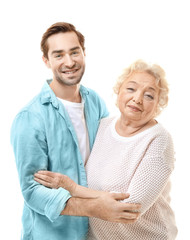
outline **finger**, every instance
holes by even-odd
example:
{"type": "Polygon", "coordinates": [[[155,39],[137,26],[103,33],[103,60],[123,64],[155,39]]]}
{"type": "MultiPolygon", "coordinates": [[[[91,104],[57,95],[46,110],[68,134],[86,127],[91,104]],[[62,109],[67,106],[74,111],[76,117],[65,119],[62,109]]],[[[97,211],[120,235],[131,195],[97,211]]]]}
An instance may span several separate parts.
{"type": "Polygon", "coordinates": [[[37,172],[38,174],[45,175],[52,177],[56,174],[55,173],[50,171],[45,170],[41,170],[37,172]]]}
{"type": "Polygon", "coordinates": [[[129,193],[116,193],[112,192],[111,194],[114,199],[117,200],[123,200],[129,197],[129,193]]]}
{"type": "Polygon", "coordinates": [[[34,180],[43,185],[47,187],[52,188],[51,185],[51,183],[44,181],[38,178],[34,178],[34,180]]]}
{"type": "Polygon", "coordinates": [[[130,219],[120,218],[122,219],[118,219],[117,221],[114,221],[118,223],[128,224],[132,224],[136,222],[138,220],[136,219],[130,219]]]}
{"type": "Polygon", "coordinates": [[[35,177],[39,179],[43,180],[47,182],[52,182],[52,177],[47,176],[42,174],[36,173],[35,172],[34,177],[35,177]]]}
{"type": "Polygon", "coordinates": [[[129,220],[132,220],[135,219],[133,220],[137,219],[136,220],[140,217],[140,213],[136,213],[132,212],[134,213],[130,212],[125,212],[122,214],[122,218],[129,220]]]}
{"type": "Polygon", "coordinates": [[[140,204],[128,203],[122,203],[124,204],[123,207],[124,211],[127,212],[139,212],[139,211],[141,207],[141,205],[140,204]]]}

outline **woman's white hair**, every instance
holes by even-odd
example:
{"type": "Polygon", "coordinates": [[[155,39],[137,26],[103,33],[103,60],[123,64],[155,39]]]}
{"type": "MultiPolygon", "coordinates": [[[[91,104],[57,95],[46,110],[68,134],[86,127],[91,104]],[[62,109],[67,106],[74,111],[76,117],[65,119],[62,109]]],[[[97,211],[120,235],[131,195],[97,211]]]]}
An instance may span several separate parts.
{"type": "Polygon", "coordinates": [[[133,63],[127,68],[125,68],[122,74],[117,80],[115,85],[113,89],[115,94],[119,95],[118,94],[119,92],[122,84],[134,73],[139,72],[146,72],[155,77],[157,84],[158,88],[160,89],[159,93],[159,97],[158,106],[156,111],[155,116],[159,115],[162,110],[163,109],[167,106],[168,102],[168,96],[169,90],[167,81],[165,77],[165,72],[159,65],[155,64],[149,64],[145,62],[142,60],[138,60],[133,63]]]}

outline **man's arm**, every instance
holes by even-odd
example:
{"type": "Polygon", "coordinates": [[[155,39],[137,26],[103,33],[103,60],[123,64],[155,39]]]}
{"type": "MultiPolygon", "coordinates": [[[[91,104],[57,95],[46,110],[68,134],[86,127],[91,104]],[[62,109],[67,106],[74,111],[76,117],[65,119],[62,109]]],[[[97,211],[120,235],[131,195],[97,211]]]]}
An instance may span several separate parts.
{"type": "Polygon", "coordinates": [[[81,216],[94,217],[99,218],[106,221],[121,223],[133,223],[137,220],[140,213],[136,212],[140,210],[140,205],[138,204],[122,203],[117,200],[123,200],[127,198],[129,194],[117,193],[107,193],[107,195],[103,195],[97,198],[93,199],[74,198],[74,197],[70,198],[67,202],[66,206],[62,212],[61,211],[61,215],[81,216]]]}
{"type": "Polygon", "coordinates": [[[35,180],[47,187],[54,188],[59,188],[61,187],[66,189],[70,192],[73,197],[68,200],[66,207],[61,214],[65,215],[84,216],[101,218],[101,219],[114,222],[127,223],[133,223],[137,218],[139,214],[137,212],[139,209],[140,205],[136,204],[125,204],[118,201],[119,200],[123,200],[129,197],[129,194],[119,193],[113,193],[98,191],[81,186],[77,184],[71,179],[67,176],[62,174],[48,171],[40,171],[34,175],[34,180],[35,180]]]}
{"type": "Polygon", "coordinates": [[[46,137],[43,124],[43,120],[36,114],[27,111],[23,111],[16,117],[13,123],[11,131],[11,142],[13,146],[15,157],[19,178],[21,189],[24,199],[28,206],[36,212],[44,215],[52,221],[56,220],[59,216],[65,205],[67,200],[71,197],[70,193],[66,190],[62,188],[58,189],[50,189],[45,187],[34,181],[33,177],[34,173],[40,169],[48,169],[48,151],[46,137]]]}

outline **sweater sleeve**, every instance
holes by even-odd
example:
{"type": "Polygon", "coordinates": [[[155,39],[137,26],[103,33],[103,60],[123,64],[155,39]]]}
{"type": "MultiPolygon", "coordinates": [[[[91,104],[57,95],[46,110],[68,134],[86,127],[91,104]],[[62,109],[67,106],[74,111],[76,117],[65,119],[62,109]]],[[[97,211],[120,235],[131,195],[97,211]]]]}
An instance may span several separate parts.
{"type": "Polygon", "coordinates": [[[35,172],[41,169],[48,169],[48,148],[44,130],[43,132],[42,120],[36,115],[27,111],[24,111],[18,114],[13,123],[11,130],[11,143],[13,147],[19,178],[22,193],[25,201],[28,206],[35,211],[40,214],[44,215],[52,221],[56,220],[65,206],[67,201],[71,196],[68,191],[62,188],[56,189],[50,189],[45,187],[34,181],[33,176],[35,172]]]}
{"type": "Polygon", "coordinates": [[[128,189],[128,193],[130,193],[130,197],[123,201],[133,203],[140,203],[142,206],[140,211],[142,215],[153,205],[160,195],[164,189],[168,182],[171,174],[174,167],[174,156],[173,145],[171,137],[167,133],[167,136],[162,135],[154,138],[148,147],[146,152],[144,156],[139,164],[131,181],[128,189]]]}

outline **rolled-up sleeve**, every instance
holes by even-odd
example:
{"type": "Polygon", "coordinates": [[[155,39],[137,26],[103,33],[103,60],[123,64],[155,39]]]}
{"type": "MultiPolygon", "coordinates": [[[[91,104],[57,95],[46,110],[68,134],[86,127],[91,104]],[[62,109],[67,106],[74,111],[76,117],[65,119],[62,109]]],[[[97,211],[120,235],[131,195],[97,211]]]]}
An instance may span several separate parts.
{"type": "Polygon", "coordinates": [[[42,119],[36,114],[32,113],[28,111],[23,111],[17,115],[13,123],[11,130],[11,143],[13,147],[21,188],[22,193],[25,201],[28,206],[36,212],[40,214],[44,215],[52,221],[56,220],[65,206],[67,201],[71,196],[69,192],[63,188],[55,189],[50,189],[45,187],[34,181],[34,173],[39,170],[44,169],[48,169],[48,146],[42,119]]]}

